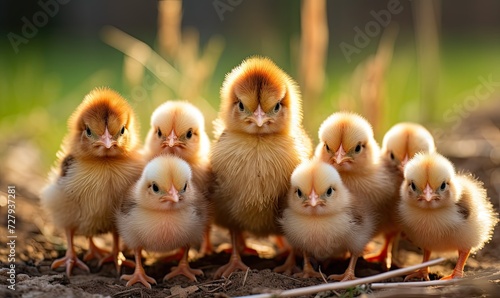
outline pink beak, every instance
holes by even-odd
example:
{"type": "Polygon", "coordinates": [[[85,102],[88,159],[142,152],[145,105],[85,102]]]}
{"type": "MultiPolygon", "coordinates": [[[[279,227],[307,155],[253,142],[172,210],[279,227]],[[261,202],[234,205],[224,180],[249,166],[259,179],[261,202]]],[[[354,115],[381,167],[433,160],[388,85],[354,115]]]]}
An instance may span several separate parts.
{"type": "Polygon", "coordinates": [[[341,164],[346,154],[346,153],[343,148],[342,143],[339,148],[335,153],[334,155],[334,159],[337,164],[341,164]]]}
{"type": "Polygon", "coordinates": [[[406,154],[404,158],[401,162],[401,166],[404,170],[404,168],[407,163],[409,158],[408,159],[408,154],[406,154]]]}
{"type": "Polygon", "coordinates": [[[178,138],[174,131],[174,129],[172,129],[172,130],[168,137],[167,138],[168,142],[168,146],[170,147],[174,147],[175,146],[175,142],[177,139],[178,138]]]}
{"type": "Polygon", "coordinates": [[[260,103],[257,108],[254,113],[254,114],[256,121],[257,126],[260,127],[264,124],[264,118],[266,114],[265,113],[262,109],[260,103]]]}
{"type": "Polygon", "coordinates": [[[427,182],[427,184],[424,190],[423,191],[425,200],[429,202],[432,200],[433,195],[433,191],[429,184],[427,182]]]}
{"type": "Polygon", "coordinates": [[[169,201],[175,203],[176,203],[179,201],[178,192],[175,188],[173,184],[171,188],[168,192],[168,195],[163,196],[160,198],[160,202],[165,202],[169,201]]]}
{"type": "Polygon", "coordinates": [[[314,188],[309,196],[309,202],[310,206],[315,207],[317,204],[318,206],[319,201],[318,200],[319,196],[315,193],[314,188]]]}
{"type": "Polygon", "coordinates": [[[104,133],[100,138],[104,145],[108,150],[110,148],[117,142],[113,140],[112,137],[109,132],[107,126],[104,133]]]}

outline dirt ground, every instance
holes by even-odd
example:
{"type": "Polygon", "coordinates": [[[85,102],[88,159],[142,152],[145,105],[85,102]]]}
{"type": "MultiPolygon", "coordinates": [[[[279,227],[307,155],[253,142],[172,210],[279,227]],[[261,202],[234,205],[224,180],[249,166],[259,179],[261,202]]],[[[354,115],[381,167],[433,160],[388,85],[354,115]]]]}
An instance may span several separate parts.
{"type": "MultiPolygon", "coordinates": [[[[146,254],[146,272],[160,283],[149,290],[138,284],[128,288],[118,277],[112,264],[108,264],[99,269],[96,262],[90,262],[91,274],[76,269],[70,278],[66,277],[63,270],[54,271],[50,269],[51,260],[64,255],[66,246],[62,232],[54,228],[40,209],[37,194],[44,182],[46,173],[40,172],[39,153],[35,145],[26,140],[13,140],[0,147],[0,154],[6,157],[3,171],[0,175],[0,229],[2,237],[0,248],[0,297],[224,297],[266,293],[298,288],[325,283],[321,278],[308,279],[296,278],[272,272],[272,268],[282,264],[283,260],[272,257],[276,250],[269,239],[250,239],[250,245],[261,253],[263,257],[247,256],[243,260],[253,269],[247,272],[238,272],[225,279],[213,279],[214,272],[229,259],[229,255],[221,252],[194,260],[191,267],[202,269],[205,274],[194,283],[181,276],[165,282],[161,280],[176,262],[164,262],[159,255],[146,254]],[[6,195],[8,185],[16,185],[16,236],[15,259],[16,283],[14,292],[8,289],[10,249],[7,245],[7,220],[6,195]]],[[[492,202],[498,210],[500,196],[500,101],[490,107],[477,111],[450,130],[437,136],[438,150],[452,159],[458,169],[470,171],[484,182],[492,202]]],[[[368,287],[358,287],[347,290],[330,291],[303,297],[350,297],[354,296],[375,297],[496,297],[500,291],[500,233],[498,225],[493,239],[479,252],[469,259],[465,268],[467,281],[461,284],[436,287],[402,289],[398,288],[382,289],[372,289],[368,287]]],[[[421,262],[421,251],[402,240],[399,249],[401,265],[406,266],[421,262]]],[[[371,264],[360,258],[355,273],[359,278],[385,272],[380,264],[371,264]]],[[[437,279],[450,273],[456,261],[456,254],[450,254],[447,261],[431,268],[431,279],[437,279]]],[[[347,266],[348,260],[338,260],[320,268],[324,274],[341,273],[347,266]]],[[[228,240],[226,231],[215,230],[213,234],[213,243],[224,245],[228,240]]],[[[87,240],[78,236],[75,242],[80,258],[87,249],[87,240]]],[[[96,239],[97,245],[110,247],[110,236],[96,239]]],[[[403,281],[402,276],[385,281],[390,282],[403,281]]],[[[132,272],[125,268],[122,273],[132,272]]],[[[377,249],[377,242],[371,245],[377,249]]]]}

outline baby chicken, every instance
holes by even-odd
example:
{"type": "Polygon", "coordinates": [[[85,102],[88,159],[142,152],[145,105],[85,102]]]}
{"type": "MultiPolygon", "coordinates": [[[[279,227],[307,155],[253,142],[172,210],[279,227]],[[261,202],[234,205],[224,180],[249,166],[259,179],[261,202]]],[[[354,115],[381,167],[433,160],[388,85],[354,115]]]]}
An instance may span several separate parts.
{"type": "Polygon", "coordinates": [[[304,162],[295,169],[291,177],[291,188],[288,195],[288,206],[284,209],[281,223],[286,238],[292,246],[304,254],[304,267],[302,277],[315,277],[321,275],[311,267],[308,259],[309,254],[318,259],[324,259],[348,251],[351,255],[350,264],[343,275],[330,275],[329,279],[342,280],[350,280],[355,278],[354,270],[357,259],[362,254],[364,247],[373,237],[374,227],[374,221],[369,205],[351,194],[349,190],[343,184],[339,174],[335,168],[317,159],[304,162]]]}
{"type": "MultiPolygon", "coordinates": [[[[209,139],[205,131],[204,117],[200,110],[190,103],[182,101],[167,101],[158,107],[153,113],[151,117],[151,127],[146,138],[144,154],[148,161],[160,154],[173,154],[178,156],[188,162],[192,170],[193,178],[193,182],[196,186],[198,190],[208,198],[208,188],[210,176],[209,158],[210,144],[209,139]]],[[[202,248],[203,253],[211,253],[212,247],[209,238],[210,224],[206,229],[204,241],[202,248]]]]}
{"type": "Polygon", "coordinates": [[[347,112],[337,112],[328,117],[321,125],[319,131],[320,144],[316,148],[315,155],[322,160],[331,164],[338,170],[343,182],[353,195],[363,200],[375,212],[376,234],[382,233],[392,238],[396,235],[399,230],[396,219],[396,204],[398,196],[392,180],[390,170],[384,166],[380,159],[380,149],[374,138],[371,126],[364,118],[356,114],[347,112]]]}
{"type": "MultiPolygon", "coordinates": [[[[403,178],[403,172],[406,164],[417,152],[431,153],[435,151],[434,139],[428,130],[421,125],[414,123],[405,122],[396,124],[388,130],[383,139],[381,153],[382,162],[391,174],[391,179],[398,201],[399,199],[399,191],[403,178]]],[[[398,232],[394,233],[385,233],[385,242],[380,252],[372,256],[364,256],[369,261],[385,262],[392,259],[390,254],[392,245],[398,232]]]]}
{"type": "MultiPolygon", "coordinates": [[[[126,191],[139,177],[144,163],[137,150],[138,145],[135,118],[132,108],[119,94],[112,90],[98,88],[90,92],[69,119],[69,132],[62,144],[57,168],[52,171],[49,184],[43,189],[40,196],[42,206],[52,217],[57,226],[65,229],[68,246],[65,257],[54,261],[52,265],[53,269],[66,264],[66,274],[70,275],[74,265],[88,271],[88,267],[77,258],[73,246],[73,238],[75,234],[91,237],[102,233],[113,232],[114,236],[114,243],[111,258],[106,258],[114,261],[118,269],[118,261],[119,245],[115,224],[113,218],[114,210],[119,207],[126,191]]],[[[97,249],[90,238],[90,249],[97,249]]],[[[94,254],[99,255],[100,251],[94,254]]]]}
{"type": "Polygon", "coordinates": [[[288,192],[290,175],[299,163],[309,158],[312,148],[310,139],[302,128],[301,99],[296,83],[268,58],[253,57],[244,61],[227,75],[221,89],[221,106],[218,123],[221,128],[215,133],[216,137],[210,157],[216,185],[213,197],[215,208],[215,222],[231,230],[232,246],[232,255],[229,263],[218,270],[214,276],[227,276],[237,269],[245,270],[249,268],[241,261],[237,244],[242,242],[242,232],[246,231],[258,236],[266,236],[281,233],[276,219],[288,192]]]}
{"type": "MultiPolygon", "coordinates": [[[[463,269],[469,254],[477,251],[483,247],[485,243],[491,239],[494,227],[498,221],[498,215],[494,210],[481,183],[470,175],[464,174],[457,174],[451,162],[441,155],[434,153],[418,154],[407,163],[404,174],[404,181],[401,187],[401,195],[402,199],[399,205],[399,213],[402,226],[409,239],[424,250],[424,262],[429,260],[431,251],[447,251],[458,250],[458,261],[451,275],[441,278],[446,279],[459,278],[463,277],[463,269]]],[[[426,267],[408,276],[404,279],[419,278],[429,280],[428,272],[430,268],[426,267]]]]}
{"type": "Polygon", "coordinates": [[[146,275],[141,262],[141,255],[142,249],[150,251],[167,251],[183,247],[185,248],[183,257],[177,267],[172,268],[172,272],[166,275],[163,279],[168,279],[181,274],[192,280],[196,280],[196,276],[204,273],[200,270],[190,268],[188,261],[188,252],[190,245],[199,244],[203,237],[203,231],[207,223],[208,218],[206,210],[207,204],[192,182],[192,174],[189,164],[182,159],[172,155],[162,155],[151,160],[146,166],[140,178],[130,192],[129,196],[124,201],[121,209],[117,214],[117,223],[119,232],[127,246],[135,250],[136,269],[132,275],[124,275],[120,278],[128,280],[127,287],[139,282],[151,289],[151,283],[156,283],[154,279],[146,275]]]}

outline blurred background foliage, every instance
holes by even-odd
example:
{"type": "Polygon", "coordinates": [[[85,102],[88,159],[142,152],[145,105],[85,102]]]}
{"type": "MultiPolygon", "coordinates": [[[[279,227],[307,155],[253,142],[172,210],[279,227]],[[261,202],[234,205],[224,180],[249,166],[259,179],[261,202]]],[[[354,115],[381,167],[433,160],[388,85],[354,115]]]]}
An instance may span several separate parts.
{"type": "MultiPolygon", "coordinates": [[[[0,3],[0,118],[0,160],[26,157],[14,155],[8,149],[19,141],[31,144],[42,176],[52,164],[61,141],[66,132],[66,120],[87,93],[96,86],[108,86],[117,90],[131,102],[140,120],[143,140],[148,129],[150,113],[163,101],[174,99],[189,100],[202,109],[210,132],[219,107],[219,89],[226,73],[248,56],[257,55],[268,56],[299,82],[304,96],[304,125],[316,143],[318,125],[330,114],[340,109],[352,109],[372,120],[379,141],[389,127],[398,121],[417,121],[432,129],[454,126],[465,116],[457,110],[482,82],[479,77],[500,82],[500,2],[495,0],[466,1],[386,0],[343,1],[309,0],[207,0],[122,1],[112,0],[58,0],[20,1],[8,0],[0,3]],[[379,24],[380,32],[368,37],[369,41],[346,59],[340,44],[345,43],[354,46],[358,27],[362,32],[376,20],[373,15],[388,9],[388,5],[398,5],[400,12],[390,14],[390,22],[386,29],[379,24]],[[38,22],[36,33],[26,36],[23,32],[26,22],[38,22]],[[16,47],[12,45],[12,33],[26,39],[16,47]],[[44,10],[40,3],[50,6],[46,21],[40,12],[44,10]]],[[[481,105],[499,99],[499,86],[478,101],[481,105]]]]}

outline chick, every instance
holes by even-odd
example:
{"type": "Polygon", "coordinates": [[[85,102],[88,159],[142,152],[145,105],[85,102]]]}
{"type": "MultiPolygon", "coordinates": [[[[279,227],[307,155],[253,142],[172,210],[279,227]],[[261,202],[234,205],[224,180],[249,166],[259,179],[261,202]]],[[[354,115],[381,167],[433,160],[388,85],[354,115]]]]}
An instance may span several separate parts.
{"type": "MultiPolygon", "coordinates": [[[[435,147],[434,140],[430,132],[420,124],[404,122],[395,125],[388,130],[383,139],[381,153],[382,162],[391,174],[391,180],[397,197],[395,201],[399,201],[399,191],[403,178],[403,173],[406,163],[418,152],[430,153],[435,152],[435,147]]],[[[388,260],[392,260],[390,252],[395,238],[399,232],[397,231],[394,233],[385,233],[385,242],[380,252],[371,256],[364,256],[369,261],[385,262],[388,260]]],[[[389,262],[388,267],[391,267],[389,262]]]]}
{"type": "Polygon", "coordinates": [[[399,230],[396,218],[396,204],[398,196],[392,180],[390,170],[382,164],[380,157],[380,149],[374,138],[371,126],[364,118],[356,114],[347,112],[337,112],[328,117],[321,125],[319,131],[319,138],[320,142],[316,148],[315,155],[324,161],[332,165],[338,170],[343,182],[353,195],[363,200],[375,212],[376,234],[382,233],[392,238],[396,235],[399,230]]]}
{"type": "Polygon", "coordinates": [[[183,275],[192,280],[196,280],[196,276],[204,273],[200,270],[190,268],[187,257],[190,245],[199,244],[203,237],[203,231],[208,219],[207,212],[207,203],[197,189],[192,180],[192,174],[189,164],[180,158],[172,155],[162,155],[151,160],[145,167],[141,177],[132,188],[128,196],[124,201],[120,210],[116,215],[119,232],[127,246],[135,250],[136,269],[132,275],[122,275],[121,279],[128,280],[127,287],[139,282],[148,288],[152,288],[150,284],[157,282],[152,278],[146,275],[141,262],[141,255],[142,249],[161,252],[185,247],[183,258],[177,267],[172,268],[172,272],[166,275],[163,279],[169,279],[178,275],[183,275]]]}
{"type": "MultiPolygon", "coordinates": [[[[136,129],[135,116],[131,107],[120,95],[111,89],[97,88],[90,92],[69,119],[69,132],[62,144],[58,157],[57,167],[52,170],[48,184],[42,191],[40,196],[42,206],[52,217],[56,225],[65,230],[68,246],[65,257],[54,261],[51,267],[54,269],[66,264],[66,274],[70,275],[74,265],[89,272],[88,267],[77,258],[73,245],[74,234],[90,237],[90,249],[97,249],[93,243],[91,237],[102,233],[113,232],[114,243],[111,258],[104,258],[101,262],[112,259],[119,270],[118,260],[119,244],[115,224],[113,218],[114,210],[119,207],[127,190],[139,177],[144,163],[138,151],[138,141],[136,129]]],[[[100,255],[99,250],[94,255],[100,255]]]]}
{"type": "MultiPolygon", "coordinates": [[[[498,215],[494,210],[492,205],[482,184],[469,174],[457,174],[451,162],[438,153],[429,153],[427,154],[418,154],[406,164],[404,175],[404,181],[401,187],[401,201],[398,207],[400,218],[404,231],[412,242],[424,250],[424,262],[429,260],[431,251],[443,252],[457,250],[459,256],[455,267],[451,275],[441,278],[446,279],[463,278],[463,269],[469,254],[478,251],[491,239],[494,227],[498,221],[498,215]]],[[[428,272],[430,268],[426,267],[409,275],[404,279],[421,278],[429,280],[428,272]]]]}
{"type": "Polygon", "coordinates": [[[289,186],[290,174],[299,163],[309,158],[312,150],[311,141],[302,127],[302,115],[301,100],[297,85],[291,78],[268,58],[253,57],[244,61],[227,75],[221,89],[221,105],[218,123],[220,128],[215,134],[216,138],[210,157],[216,185],[213,198],[215,207],[215,222],[231,230],[232,248],[232,255],[229,263],[218,270],[214,276],[226,276],[238,269],[244,270],[248,268],[241,260],[237,244],[242,242],[241,236],[244,231],[263,237],[281,232],[276,220],[279,213],[281,204],[285,201],[289,186]]]}
{"type": "Polygon", "coordinates": [[[316,159],[304,162],[295,169],[291,177],[291,188],[288,195],[288,203],[283,212],[283,217],[280,221],[286,238],[292,246],[304,254],[304,268],[301,277],[320,277],[320,273],[316,272],[310,265],[308,257],[312,256],[318,259],[325,259],[341,253],[350,252],[351,258],[349,265],[344,274],[328,276],[330,279],[341,280],[350,280],[355,278],[354,270],[357,259],[362,254],[364,247],[373,237],[374,229],[374,219],[368,204],[354,196],[350,192],[344,185],[338,172],[333,166],[316,159]]]}
{"type": "MultiPolygon", "coordinates": [[[[190,103],[182,101],[168,101],[156,108],[151,117],[151,127],[146,138],[144,154],[148,161],[161,154],[173,154],[178,156],[188,162],[192,170],[193,176],[193,182],[199,191],[208,199],[209,192],[208,188],[210,177],[210,165],[209,160],[210,142],[205,130],[204,117],[200,110],[190,103]]],[[[212,253],[212,246],[209,237],[210,225],[208,225],[205,232],[204,242],[201,249],[205,253],[212,253]]]]}

